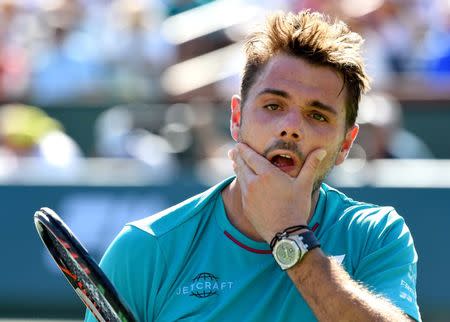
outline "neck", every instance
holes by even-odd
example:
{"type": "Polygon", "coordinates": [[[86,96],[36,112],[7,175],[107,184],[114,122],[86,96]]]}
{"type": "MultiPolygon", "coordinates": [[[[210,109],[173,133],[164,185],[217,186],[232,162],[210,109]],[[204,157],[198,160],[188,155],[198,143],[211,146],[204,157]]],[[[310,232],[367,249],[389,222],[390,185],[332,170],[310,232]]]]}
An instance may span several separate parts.
{"type": "MultiPolygon", "coordinates": [[[[224,188],[221,192],[227,216],[232,225],[242,233],[251,239],[258,241],[265,241],[257,232],[253,226],[248,220],[244,214],[243,210],[241,190],[238,180],[235,178],[229,185],[224,188]]],[[[311,208],[307,221],[309,223],[314,213],[317,203],[319,196],[319,188],[313,192],[311,202],[311,208]]]]}

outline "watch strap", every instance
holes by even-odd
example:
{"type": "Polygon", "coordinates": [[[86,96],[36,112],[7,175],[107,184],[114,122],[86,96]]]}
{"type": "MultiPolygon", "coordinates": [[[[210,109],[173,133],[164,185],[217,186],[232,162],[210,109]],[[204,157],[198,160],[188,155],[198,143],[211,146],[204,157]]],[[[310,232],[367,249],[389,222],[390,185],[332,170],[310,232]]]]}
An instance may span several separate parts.
{"type": "Polygon", "coordinates": [[[318,240],[315,235],[311,230],[308,230],[299,234],[298,233],[298,237],[301,237],[301,241],[306,250],[309,251],[313,249],[321,246],[320,242],[318,240]]]}

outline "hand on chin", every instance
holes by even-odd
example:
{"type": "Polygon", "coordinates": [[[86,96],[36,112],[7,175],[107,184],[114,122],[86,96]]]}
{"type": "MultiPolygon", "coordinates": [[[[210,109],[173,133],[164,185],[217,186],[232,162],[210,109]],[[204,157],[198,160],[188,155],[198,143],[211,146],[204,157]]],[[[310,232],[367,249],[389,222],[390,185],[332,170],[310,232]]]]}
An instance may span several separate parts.
{"type": "Polygon", "coordinates": [[[254,227],[259,235],[265,240],[269,242],[277,232],[281,231],[288,227],[296,225],[306,225],[311,210],[311,197],[316,170],[326,154],[326,150],[320,149],[312,151],[307,157],[304,164],[297,176],[290,176],[299,170],[293,168],[285,163],[286,167],[277,167],[264,157],[259,154],[244,143],[238,143],[234,149],[230,150],[229,156],[233,163],[233,168],[236,173],[241,192],[243,214],[254,227]]]}

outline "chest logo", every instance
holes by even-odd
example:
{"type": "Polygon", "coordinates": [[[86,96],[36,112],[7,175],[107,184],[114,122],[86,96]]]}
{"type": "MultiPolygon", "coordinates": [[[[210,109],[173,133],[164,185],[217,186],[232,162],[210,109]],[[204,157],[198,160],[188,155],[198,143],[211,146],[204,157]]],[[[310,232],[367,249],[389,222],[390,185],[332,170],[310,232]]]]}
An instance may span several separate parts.
{"type": "Polygon", "coordinates": [[[233,282],[229,281],[221,281],[220,278],[211,273],[204,272],[196,275],[192,280],[190,284],[186,284],[182,286],[177,288],[176,295],[181,296],[193,296],[199,298],[205,298],[218,295],[222,292],[229,290],[231,290],[233,286],[233,282]]]}

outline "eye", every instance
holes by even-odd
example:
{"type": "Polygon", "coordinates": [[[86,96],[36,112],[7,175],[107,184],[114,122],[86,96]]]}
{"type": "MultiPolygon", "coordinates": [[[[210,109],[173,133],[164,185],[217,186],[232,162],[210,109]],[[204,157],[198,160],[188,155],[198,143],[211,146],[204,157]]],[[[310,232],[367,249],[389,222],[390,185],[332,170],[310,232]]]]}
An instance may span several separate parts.
{"type": "Polygon", "coordinates": [[[310,116],[315,120],[319,121],[320,122],[327,122],[327,118],[323,115],[319,113],[315,112],[312,112],[310,116]]]}
{"type": "Polygon", "coordinates": [[[264,108],[269,110],[271,111],[275,111],[281,109],[281,107],[277,104],[266,104],[268,105],[264,105],[264,108]]]}

